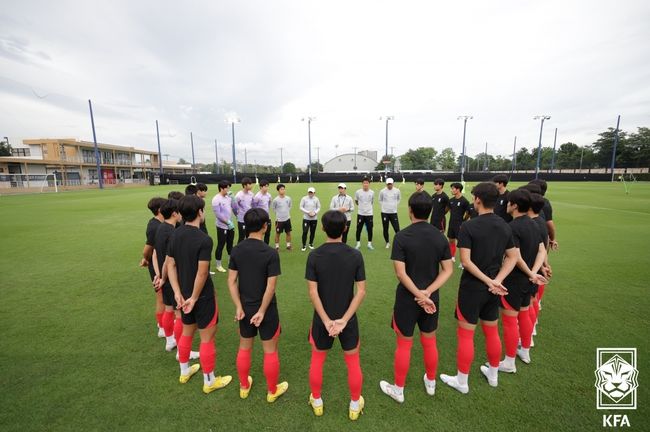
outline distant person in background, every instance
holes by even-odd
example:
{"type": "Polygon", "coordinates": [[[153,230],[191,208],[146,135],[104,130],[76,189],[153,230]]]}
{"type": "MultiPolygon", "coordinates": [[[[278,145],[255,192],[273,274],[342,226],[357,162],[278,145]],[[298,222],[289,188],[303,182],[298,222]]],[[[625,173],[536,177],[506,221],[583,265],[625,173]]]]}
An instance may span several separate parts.
{"type": "Polygon", "coordinates": [[[232,203],[233,211],[237,218],[238,224],[238,244],[242,242],[246,237],[244,218],[245,213],[251,208],[254,195],[251,191],[252,187],[252,180],[248,177],[244,177],[241,182],[242,188],[235,196],[232,203]]]}
{"type": "Polygon", "coordinates": [[[358,208],[357,216],[356,237],[356,249],[360,249],[361,234],[364,224],[366,228],[368,237],[368,242],[367,246],[369,250],[373,250],[372,240],[373,238],[373,215],[374,191],[370,190],[370,180],[365,176],[362,182],[362,188],[355,192],[355,202],[358,208]]]}
{"type": "Polygon", "coordinates": [[[351,197],[346,194],[347,188],[346,183],[340,183],[338,186],[338,194],[333,197],[330,204],[330,210],[337,210],[341,212],[345,215],[347,221],[346,224],[346,228],[342,235],[342,239],[343,243],[347,243],[347,239],[350,228],[351,222],[351,216],[354,209],[354,205],[353,201],[351,197]]]}
{"type": "Polygon", "coordinates": [[[320,200],[315,195],[315,188],[309,186],[307,195],[301,199],[299,208],[303,214],[302,245],[302,251],[305,251],[307,246],[307,234],[309,231],[309,248],[314,249],[313,245],[318,219],[318,214],[321,208],[320,200]]]}
{"type": "MultiPolygon", "coordinates": [[[[252,208],[260,208],[264,210],[270,215],[270,204],[272,200],[272,195],[268,192],[269,186],[269,181],[264,179],[259,182],[260,190],[253,198],[252,203],[252,208]]],[[[268,246],[270,239],[271,227],[264,232],[264,241],[268,246]]]]}
{"type": "Polygon", "coordinates": [[[400,231],[398,216],[398,207],[401,200],[401,195],[400,190],[394,187],[394,179],[389,177],[386,180],[386,187],[381,190],[379,194],[379,201],[381,209],[381,213],[383,232],[383,236],[386,244],[385,249],[390,248],[389,235],[389,222],[395,233],[400,231]]]}
{"type": "Polygon", "coordinates": [[[276,216],[275,250],[279,250],[280,235],[284,232],[286,235],[286,247],[288,251],[292,250],[291,239],[292,226],[290,216],[292,201],[290,197],[286,195],[286,186],[281,183],[276,186],[276,190],[278,191],[278,196],[273,199],[271,207],[276,216]]]}
{"type": "Polygon", "coordinates": [[[507,210],[508,204],[508,197],[509,191],[507,190],[508,178],[505,174],[501,174],[494,176],[493,181],[496,185],[499,192],[499,196],[494,211],[494,213],[503,218],[508,223],[512,221],[513,217],[509,214],[507,210]]]}
{"type": "Polygon", "coordinates": [[[226,247],[226,251],[230,255],[233,246],[234,236],[234,224],[232,221],[232,199],[229,193],[231,183],[226,180],[221,180],[218,185],[218,192],[212,200],[212,208],[215,215],[217,236],[217,246],[215,252],[216,266],[216,270],[225,274],[226,270],[222,264],[222,257],[224,246],[226,247]]]}
{"type": "Polygon", "coordinates": [[[424,190],[425,182],[423,178],[419,178],[415,180],[415,192],[421,192],[424,190]]]}
{"type": "MultiPolygon", "coordinates": [[[[167,201],[163,198],[159,197],[155,197],[150,200],[147,206],[153,216],[148,222],[146,229],[146,241],[142,253],[142,258],[140,262],[140,267],[147,267],[150,275],[152,285],[155,277],[155,272],[152,257],[155,245],[155,236],[158,228],[164,220],[163,216],[160,212],[160,208],[167,201]]],[[[158,337],[165,337],[162,320],[164,309],[161,290],[154,287],[156,298],[155,315],[158,328],[158,337]]]]}
{"type": "Polygon", "coordinates": [[[431,224],[444,234],[446,227],[446,214],[449,210],[448,205],[449,201],[449,197],[444,191],[444,180],[440,178],[436,178],[434,181],[434,193],[432,196],[432,201],[431,224]]]}

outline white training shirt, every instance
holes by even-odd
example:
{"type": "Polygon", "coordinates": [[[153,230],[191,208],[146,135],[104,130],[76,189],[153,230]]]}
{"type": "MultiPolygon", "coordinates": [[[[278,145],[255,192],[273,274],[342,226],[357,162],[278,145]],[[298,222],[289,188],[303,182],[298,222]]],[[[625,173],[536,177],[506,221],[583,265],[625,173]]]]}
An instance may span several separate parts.
{"type": "Polygon", "coordinates": [[[373,216],[374,191],[371,190],[365,191],[362,189],[360,189],[355,192],[355,200],[358,206],[358,215],[363,216],[373,216]]]}
{"type": "Polygon", "coordinates": [[[300,202],[300,209],[303,213],[303,220],[317,220],[318,216],[318,212],[320,211],[320,203],[319,199],[315,196],[311,197],[308,195],[302,198],[300,202]],[[309,216],[309,212],[315,212],[314,216],[309,216]]]}
{"type": "Polygon", "coordinates": [[[401,199],[401,195],[400,190],[395,187],[394,186],[391,190],[384,188],[380,191],[379,196],[379,200],[381,208],[381,213],[393,214],[397,213],[398,206],[401,199]]]}
{"type": "Polygon", "coordinates": [[[272,202],[271,208],[273,209],[276,215],[276,221],[280,222],[284,222],[290,219],[291,199],[290,197],[285,195],[284,199],[278,195],[272,202]]]}
{"type": "Polygon", "coordinates": [[[337,194],[332,199],[330,205],[330,209],[337,210],[342,207],[348,209],[345,213],[346,219],[350,222],[352,212],[354,209],[354,204],[352,199],[350,196],[337,194]]]}

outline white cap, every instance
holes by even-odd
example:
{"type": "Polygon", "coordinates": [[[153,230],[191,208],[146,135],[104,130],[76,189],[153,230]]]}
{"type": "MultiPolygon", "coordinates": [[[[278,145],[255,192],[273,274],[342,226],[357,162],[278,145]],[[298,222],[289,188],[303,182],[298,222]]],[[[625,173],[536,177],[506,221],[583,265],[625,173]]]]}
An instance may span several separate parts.
{"type": "Polygon", "coordinates": [[[315,188],[313,187],[309,187],[307,191],[308,193],[312,192],[310,193],[315,193],[315,188]]]}
{"type": "Polygon", "coordinates": [[[347,189],[347,187],[345,183],[339,183],[338,188],[342,188],[347,189]]]}
{"type": "Polygon", "coordinates": [[[393,184],[394,182],[393,178],[387,178],[386,180],[386,184],[393,184]]]}

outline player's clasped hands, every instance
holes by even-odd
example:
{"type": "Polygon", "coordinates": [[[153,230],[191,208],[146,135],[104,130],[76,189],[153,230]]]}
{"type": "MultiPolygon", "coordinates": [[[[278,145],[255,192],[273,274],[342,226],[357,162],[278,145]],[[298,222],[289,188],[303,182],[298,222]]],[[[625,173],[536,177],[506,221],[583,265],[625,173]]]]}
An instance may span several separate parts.
{"type": "Polygon", "coordinates": [[[488,285],[488,290],[493,294],[503,296],[508,294],[508,291],[506,287],[499,281],[492,279],[494,280],[490,280],[490,282],[488,285]]]}
{"type": "Polygon", "coordinates": [[[259,311],[251,318],[250,323],[251,324],[257,327],[259,327],[261,324],[264,318],[265,313],[259,311]]]}
{"type": "Polygon", "coordinates": [[[428,294],[426,290],[420,290],[420,294],[414,298],[420,307],[422,307],[427,314],[432,314],[436,312],[436,307],[434,302],[430,299],[428,294]]]}
{"type": "Polygon", "coordinates": [[[537,285],[542,285],[548,283],[548,279],[542,275],[540,274],[536,274],[532,277],[528,279],[533,283],[537,285]]]}
{"type": "Polygon", "coordinates": [[[243,309],[244,308],[238,307],[236,310],[235,317],[235,321],[240,321],[245,317],[245,313],[243,309]]]}

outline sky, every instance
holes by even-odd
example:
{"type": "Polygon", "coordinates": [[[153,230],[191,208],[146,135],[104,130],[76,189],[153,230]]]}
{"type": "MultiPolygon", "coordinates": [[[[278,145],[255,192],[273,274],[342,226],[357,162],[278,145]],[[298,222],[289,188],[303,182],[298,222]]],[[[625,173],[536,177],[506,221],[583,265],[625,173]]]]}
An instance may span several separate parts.
{"type": "Polygon", "coordinates": [[[621,115],[621,129],[632,132],[650,122],[650,1],[474,1],[452,2],[403,0],[247,1],[21,1],[3,1],[0,18],[0,136],[8,136],[12,145],[33,138],[71,138],[93,141],[87,100],[92,100],[98,142],[157,150],[155,120],[159,123],[163,160],[191,159],[190,132],[193,136],[196,162],[210,163],[215,161],[215,138],[220,160],[232,161],[231,117],[242,120],[234,126],[238,162],[279,165],[282,149],[283,161],[306,167],[308,159],[308,124],[302,118],[315,117],[311,124],[312,160],[326,161],[338,154],[370,149],[384,155],[386,124],[380,117],[395,116],[388,124],[388,151],[398,155],[416,147],[452,148],[460,154],[463,132],[462,114],[474,116],[467,123],[467,154],[483,153],[487,141],[489,154],[511,155],[515,136],[519,147],[537,147],[541,125],[536,115],[552,116],[544,124],[542,145],[552,146],[556,127],[558,146],[566,141],[588,146],[621,115]]]}

